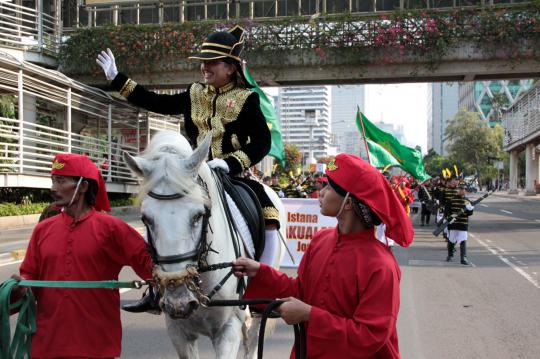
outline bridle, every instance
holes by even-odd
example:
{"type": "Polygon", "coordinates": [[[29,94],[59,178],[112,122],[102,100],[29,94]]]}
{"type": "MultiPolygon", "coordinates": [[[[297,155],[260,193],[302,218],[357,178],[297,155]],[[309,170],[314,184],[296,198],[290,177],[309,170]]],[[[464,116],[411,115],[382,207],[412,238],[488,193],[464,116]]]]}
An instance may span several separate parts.
{"type": "MultiPolygon", "coordinates": [[[[168,284],[179,285],[185,284],[188,290],[194,294],[200,305],[206,308],[217,306],[238,306],[242,309],[246,309],[246,305],[267,304],[262,314],[259,332],[257,358],[262,359],[265,332],[266,320],[272,316],[273,310],[284,302],[280,300],[270,299],[243,299],[243,292],[245,285],[243,279],[238,278],[237,292],[239,296],[239,300],[212,300],[212,298],[232,275],[233,271],[229,271],[211,291],[206,295],[202,292],[200,274],[205,272],[232,267],[232,262],[226,262],[209,265],[206,261],[206,254],[212,250],[207,240],[207,232],[211,212],[209,207],[205,205],[201,233],[199,240],[195,249],[186,253],[166,256],[160,256],[157,252],[149,224],[143,220],[147,230],[147,236],[150,253],[154,262],[153,275],[161,293],[168,284]],[[197,265],[188,265],[184,270],[175,273],[165,272],[161,269],[161,264],[172,264],[179,263],[193,258],[197,259],[197,265]]],[[[294,325],[296,358],[301,359],[306,358],[307,353],[305,328],[303,323],[294,325]]],[[[148,196],[158,200],[173,200],[186,196],[181,193],[165,194],[158,194],[149,190],[148,196]]],[[[208,192],[208,188],[199,176],[196,181],[208,192]]],[[[220,188],[221,200],[226,201],[223,192],[223,188],[220,188]]],[[[235,244],[235,254],[239,255],[238,244],[235,244]]],[[[227,218],[231,220],[231,213],[226,209],[227,218]]],[[[217,176],[223,176],[223,173],[218,173],[217,176]]]]}
{"type": "MultiPolygon", "coordinates": [[[[202,227],[200,237],[194,250],[188,252],[174,255],[161,256],[157,251],[152,233],[150,224],[143,218],[147,231],[148,248],[154,264],[153,275],[162,295],[165,287],[170,284],[175,285],[180,285],[185,284],[188,289],[195,295],[200,305],[204,307],[208,306],[212,298],[232,275],[233,271],[229,271],[222,279],[208,294],[204,294],[200,286],[201,282],[200,277],[201,273],[232,267],[232,262],[227,262],[208,265],[206,257],[209,251],[214,251],[207,239],[207,235],[211,213],[210,207],[205,205],[205,212],[202,217],[202,227]],[[191,259],[196,259],[196,264],[188,264],[185,269],[178,272],[165,272],[162,268],[162,264],[177,264],[191,259]]],[[[185,197],[184,193],[160,194],[150,191],[147,196],[159,200],[175,200],[185,197]]],[[[237,290],[241,299],[244,287],[244,281],[240,278],[237,290]]],[[[208,187],[199,175],[197,179],[198,184],[208,193],[208,187]]]]}
{"type": "MultiPolygon", "coordinates": [[[[155,265],[168,264],[173,264],[180,263],[184,261],[196,258],[198,266],[201,266],[201,261],[205,261],[204,255],[208,246],[207,239],[208,222],[211,215],[211,212],[209,207],[205,205],[205,212],[202,218],[202,228],[200,236],[196,246],[193,250],[185,253],[174,255],[162,256],[158,254],[150,226],[144,218],[142,220],[146,227],[147,231],[147,237],[150,253],[155,265]]],[[[173,200],[182,198],[185,196],[181,193],[167,194],[169,195],[161,194],[156,194],[155,192],[149,191],[147,196],[159,200],[173,200]]]]}

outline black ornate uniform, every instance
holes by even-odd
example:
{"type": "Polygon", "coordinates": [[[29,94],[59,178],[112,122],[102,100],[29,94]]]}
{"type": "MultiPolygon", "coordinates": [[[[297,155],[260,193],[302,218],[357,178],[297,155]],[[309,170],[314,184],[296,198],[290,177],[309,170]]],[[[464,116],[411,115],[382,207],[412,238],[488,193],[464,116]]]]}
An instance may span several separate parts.
{"type": "Polygon", "coordinates": [[[462,209],[466,207],[467,204],[470,204],[470,202],[467,198],[457,195],[451,199],[450,212],[451,215],[455,215],[459,214],[454,223],[448,225],[448,229],[451,230],[468,231],[468,217],[472,215],[474,211],[465,209],[466,210],[461,214],[462,209]]]}
{"type": "MultiPolygon", "coordinates": [[[[208,159],[217,158],[223,159],[229,167],[229,174],[233,176],[240,174],[246,169],[260,162],[269,151],[271,146],[271,135],[265,119],[260,109],[258,94],[247,89],[238,87],[232,82],[218,89],[201,83],[194,83],[189,86],[186,92],[172,95],[158,94],[147,90],[120,72],[111,83],[112,88],[117,91],[130,102],[138,106],[157,113],[173,115],[184,114],[186,136],[194,148],[203,140],[207,133],[212,132],[212,142],[208,159]]],[[[266,223],[278,223],[279,215],[260,183],[249,179],[237,178],[247,184],[255,192],[261,203],[266,223]]]]}

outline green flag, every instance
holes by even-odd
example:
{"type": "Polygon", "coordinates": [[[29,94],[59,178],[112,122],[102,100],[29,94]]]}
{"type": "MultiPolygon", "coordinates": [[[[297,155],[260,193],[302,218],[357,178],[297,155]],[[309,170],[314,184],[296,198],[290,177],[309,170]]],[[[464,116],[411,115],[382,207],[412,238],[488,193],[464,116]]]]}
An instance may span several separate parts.
{"type": "Polygon", "coordinates": [[[423,161],[422,154],[417,150],[403,145],[392,135],[380,129],[366,118],[358,109],[356,120],[357,126],[363,134],[365,138],[377,144],[399,163],[399,166],[412,175],[412,176],[421,181],[431,178],[425,171],[423,161]]]}
{"type": "Polygon", "coordinates": [[[246,65],[244,68],[244,73],[247,80],[250,85],[254,87],[251,90],[259,94],[261,110],[266,119],[266,121],[271,133],[272,143],[269,155],[279,160],[283,168],[285,165],[285,152],[281,134],[281,130],[272,104],[264,92],[260,88],[249,72],[246,65]]]}
{"type": "Polygon", "coordinates": [[[400,166],[400,163],[387,151],[381,146],[373,141],[366,138],[367,143],[369,151],[369,158],[370,162],[374,167],[379,168],[383,168],[389,165],[395,165],[400,166]]]}

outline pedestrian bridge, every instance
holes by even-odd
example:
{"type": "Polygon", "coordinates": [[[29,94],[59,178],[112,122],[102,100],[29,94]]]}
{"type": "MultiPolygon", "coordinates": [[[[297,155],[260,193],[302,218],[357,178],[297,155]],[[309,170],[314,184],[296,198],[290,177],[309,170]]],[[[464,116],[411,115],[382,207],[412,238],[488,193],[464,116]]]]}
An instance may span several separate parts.
{"type": "Polygon", "coordinates": [[[245,26],[247,33],[245,56],[254,77],[264,85],[281,85],[463,81],[509,78],[530,78],[540,76],[539,45],[539,5],[534,2],[474,0],[424,1],[384,1],[276,0],[272,1],[256,0],[188,1],[123,2],[104,0],[89,0],[79,8],[77,23],[83,27],[66,29],[72,36],[63,48],[61,64],[63,71],[85,83],[106,87],[106,82],[93,62],[89,61],[106,43],[117,56],[118,67],[132,76],[137,82],[157,88],[177,88],[201,79],[197,62],[186,61],[187,56],[196,50],[196,46],[204,41],[205,36],[216,28],[226,28],[235,22],[245,26]]]}

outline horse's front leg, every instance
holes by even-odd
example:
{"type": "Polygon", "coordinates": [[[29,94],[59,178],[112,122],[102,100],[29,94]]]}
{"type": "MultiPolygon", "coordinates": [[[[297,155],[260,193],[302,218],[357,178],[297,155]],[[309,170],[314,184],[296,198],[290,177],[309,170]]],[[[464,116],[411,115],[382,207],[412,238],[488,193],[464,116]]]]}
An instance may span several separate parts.
{"type": "Polygon", "coordinates": [[[216,359],[235,359],[237,356],[241,342],[243,338],[242,331],[243,322],[245,319],[245,314],[239,310],[235,310],[236,313],[232,315],[228,321],[224,324],[212,339],[212,343],[216,354],[216,359]]]}
{"type": "Polygon", "coordinates": [[[199,355],[197,341],[198,336],[194,334],[189,334],[185,332],[185,329],[182,325],[182,321],[178,320],[173,320],[166,315],[166,321],[167,331],[173,345],[178,355],[178,359],[199,359],[199,355]]]}

